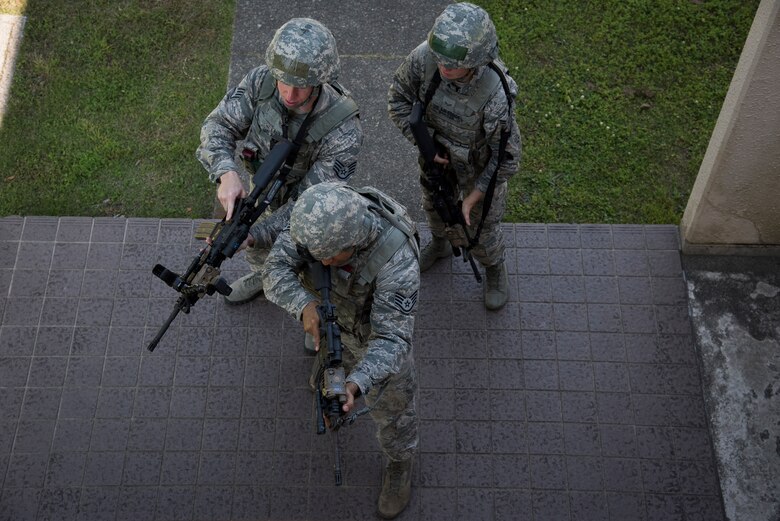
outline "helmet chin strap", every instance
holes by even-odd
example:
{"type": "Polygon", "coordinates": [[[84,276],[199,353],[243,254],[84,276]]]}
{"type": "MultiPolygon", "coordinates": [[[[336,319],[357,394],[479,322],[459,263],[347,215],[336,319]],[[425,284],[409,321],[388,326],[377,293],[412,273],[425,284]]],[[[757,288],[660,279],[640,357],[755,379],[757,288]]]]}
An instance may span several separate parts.
{"type": "Polygon", "coordinates": [[[289,109],[297,113],[304,113],[300,109],[308,104],[319,95],[321,87],[319,84],[312,89],[308,97],[294,107],[289,107],[289,109]]]}
{"type": "Polygon", "coordinates": [[[321,87],[322,86],[318,85],[313,88],[308,97],[304,101],[300,106],[304,106],[314,97],[318,96],[320,91],[321,87]]]}
{"type": "Polygon", "coordinates": [[[468,84],[472,79],[474,77],[476,68],[469,68],[467,72],[461,76],[457,78],[447,80],[457,84],[462,85],[468,84]]]}

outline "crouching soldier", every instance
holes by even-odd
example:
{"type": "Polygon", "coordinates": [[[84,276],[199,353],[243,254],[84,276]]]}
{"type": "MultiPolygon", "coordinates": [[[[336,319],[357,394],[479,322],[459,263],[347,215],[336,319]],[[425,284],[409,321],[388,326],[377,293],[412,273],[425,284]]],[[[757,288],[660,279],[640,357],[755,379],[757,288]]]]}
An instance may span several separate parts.
{"type": "Polygon", "coordinates": [[[324,182],[307,189],[298,199],[291,213],[289,230],[282,232],[268,255],[264,269],[263,284],[267,298],[301,320],[304,330],[313,336],[315,345],[319,350],[319,317],[316,310],[319,300],[306,266],[318,261],[331,269],[331,301],[335,307],[343,348],[352,356],[345,356],[347,401],[342,407],[345,412],[353,410],[355,397],[363,396],[378,427],[378,440],[387,460],[378,503],[378,514],[385,519],[392,519],[402,512],[409,502],[411,488],[412,462],[418,443],[418,426],[415,404],[416,379],[411,344],[419,287],[418,248],[414,226],[402,206],[380,191],[370,188],[352,188],[343,184],[324,182]]]}

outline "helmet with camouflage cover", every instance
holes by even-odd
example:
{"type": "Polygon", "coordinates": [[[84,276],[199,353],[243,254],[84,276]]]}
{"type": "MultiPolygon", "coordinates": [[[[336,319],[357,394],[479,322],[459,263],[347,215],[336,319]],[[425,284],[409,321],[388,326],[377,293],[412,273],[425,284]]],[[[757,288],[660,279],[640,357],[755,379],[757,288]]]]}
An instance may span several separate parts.
{"type": "Polygon", "coordinates": [[[433,27],[429,33],[427,43],[433,53],[437,63],[447,68],[475,68],[488,63],[497,58],[498,54],[498,41],[495,27],[488,14],[485,10],[471,3],[463,2],[448,5],[435,21],[433,27]]]}
{"type": "Polygon", "coordinates": [[[304,248],[317,260],[328,259],[357,246],[365,242],[374,227],[374,215],[368,210],[370,201],[343,184],[331,182],[323,182],[310,187],[300,195],[293,208],[290,219],[290,236],[296,244],[304,248]]]}
{"type": "Polygon", "coordinates": [[[318,21],[308,18],[293,18],[277,30],[266,51],[266,63],[275,79],[293,87],[305,88],[335,81],[340,73],[340,62],[335,39],[330,31],[318,21]]]}

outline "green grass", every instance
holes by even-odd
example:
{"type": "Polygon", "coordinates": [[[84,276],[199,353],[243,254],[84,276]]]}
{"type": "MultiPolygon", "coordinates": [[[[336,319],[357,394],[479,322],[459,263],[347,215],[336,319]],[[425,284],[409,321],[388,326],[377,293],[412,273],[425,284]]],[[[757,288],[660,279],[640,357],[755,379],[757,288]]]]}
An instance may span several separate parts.
{"type": "Polygon", "coordinates": [[[500,35],[501,54],[519,85],[517,112],[524,144],[521,170],[511,181],[507,220],[517,222],[679,223],[758,5],[759,0],[648,0],[560,1],[535,0],[511,1],[477,1],[491,13],[500,35]]]}
{"type": "MultiPolygon", "coordinates": [[[[759,0],[477,0],[491,13],[500,34],[501,54],[521,88],[516,109],[523,138],[521,170],[512,180],[506,220],[513,222],[679,223],[735,68],[759,0]]],[[[215,193],[194,157],[201,121],[225,92],[235,0],[28,0],[0,0],[0,12],[22,11],[28,18],[9,108],[0,132],[0,215],[114,215],[168,217],[210,217],[215,193]]]]}
{"type": "Polygon", "coordinates": [[[213,190],[194,156],[200,125],[225,90],[229,60],[234,0],[219,1],[205,0],[29,0],[24,13],[27,20],[9,105],[0,135],[0,214],[97,216],[112,215],[172,217],[210,215],[213,205],[213,190]]]}

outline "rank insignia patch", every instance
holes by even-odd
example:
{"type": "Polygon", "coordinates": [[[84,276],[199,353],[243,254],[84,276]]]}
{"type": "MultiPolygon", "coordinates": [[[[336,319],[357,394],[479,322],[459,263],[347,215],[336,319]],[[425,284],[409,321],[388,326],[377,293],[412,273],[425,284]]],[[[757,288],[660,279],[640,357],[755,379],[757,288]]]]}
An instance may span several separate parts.
{"type": "Polygon", "coordinates": [[[338,160],[336,160],[334,164],[334,171],[339,179],[345,180],[355,173],[357,163],[354,161],[347,165],[338,160]]]}
{"type": "Polygon", "coordinates": [[[235,88],[228,98],[231,100],[239,99],[244,96],[245,90],[246,89],[242,88],[235,88]]]}
{"type": "Polygon", "coordinates": [[[418,296],[418,291],[415,291],[413,294],[407,297],[399,293],[395,293],[393,300],[396,306],[405,314],[409,314],[415,306],[418,296]]]}

